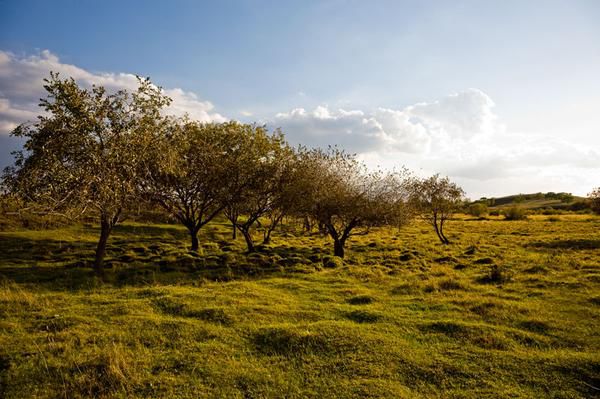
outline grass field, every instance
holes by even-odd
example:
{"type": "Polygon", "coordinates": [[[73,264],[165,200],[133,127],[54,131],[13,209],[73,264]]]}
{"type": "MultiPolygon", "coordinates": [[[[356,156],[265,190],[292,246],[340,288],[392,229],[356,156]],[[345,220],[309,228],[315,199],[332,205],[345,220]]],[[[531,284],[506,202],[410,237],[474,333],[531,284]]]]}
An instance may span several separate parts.
{"type": "Polygon", "coordinates": [[[214,222],[201,232],[202,251],[199,257],[186,252],[186,231],[171,225],[127,224],[117,228],[110,242],[106,282],[97,281],[87,266],[99,231],[89,225],[42,231],[0,231],[0,397],[15,398],[31,397],[300,398],[356,397],[411,398],[591,398],[600,393],[600,217],[570,215],[557,217],[535,216],[526,221],[478,220],[463,218],[448,225],[451,246],[440,246],[431,228],[418,222],[400,231],[379,230],[350,242],[344,264],[329,256],[332,244],[319,236],[296,235],[291,230],[274,237],[273,244],[247,257],[242,240],[232,243],[229,226],[214,222]]]}

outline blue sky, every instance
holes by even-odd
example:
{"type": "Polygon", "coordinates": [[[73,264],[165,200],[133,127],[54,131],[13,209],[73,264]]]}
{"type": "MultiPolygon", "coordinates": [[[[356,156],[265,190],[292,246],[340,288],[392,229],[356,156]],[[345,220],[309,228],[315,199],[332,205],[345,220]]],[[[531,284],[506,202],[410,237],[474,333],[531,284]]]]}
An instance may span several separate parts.
{"type": "Polygon", "coordinates": [[[311,144],[337,143],[361,154],[367,162],[388,167],[404,164],[423,173],[438,172],[449,175],[464,185],[471,196],[537,191],[571,191],[582,195],[599,183],[600,143],[600,1],[348,1],[223,1],[208,3],[197,1],[0,1],[0,49],[5,55],[4,75],[0,77],[0,94],[12,107],[0,117],[8,120],[27,107],[25,99],[9,80],[39,78],[35,73],[23,73],[32,65],[72,66],[93,75],[131,73],[149,76],[164,88],[179,88],[202,102],[209,102],[211,111],[220,117],[263,122],[288,128],[291,140],[311,144]],[[57,60],[45,63],[43,51],[57,60]]]}

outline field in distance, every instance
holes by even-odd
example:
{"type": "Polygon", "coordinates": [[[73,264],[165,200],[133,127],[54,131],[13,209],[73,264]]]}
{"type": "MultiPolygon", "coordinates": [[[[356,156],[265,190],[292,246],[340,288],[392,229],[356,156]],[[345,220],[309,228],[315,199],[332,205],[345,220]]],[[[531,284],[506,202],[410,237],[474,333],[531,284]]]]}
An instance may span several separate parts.
{"type": "Polygon", "coordinates": [[[526,221],[480,220],[466,216],[450,222],[448,229],[451,245],[440,245],[431,228],[419,221],[401,230],[379,229],[349,242],[345,262],[332,257],[329,239],[297,233],[289,226],[274,237],[272,244],[251,255],[245,255],[243,239],[232,241],[230,227],[222,222],[211,223],[202,230],[200,255],[189,254],[187,233],[179,226],[131,223],[116,227],[108,249],[106,282],[99,283],[88,266],[99,233],[96,228],[82,225],[42,231],[22,230],[0,232],[0,396],[10,398],[34,397],[297,398],[312,397],[459,398],[589,398],[600,394],[600,217],[587,215],[532,216],[526,221]]]}

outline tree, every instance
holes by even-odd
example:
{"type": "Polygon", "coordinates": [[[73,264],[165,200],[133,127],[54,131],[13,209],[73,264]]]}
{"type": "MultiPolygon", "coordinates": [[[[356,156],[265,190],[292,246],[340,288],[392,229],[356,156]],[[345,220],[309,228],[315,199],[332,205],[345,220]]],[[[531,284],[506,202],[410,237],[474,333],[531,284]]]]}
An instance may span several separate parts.
{"type": "Polygon", "coordinates": [[[146,198],[158,204],[187,228],[191,239],[191,251],[197,251],[199,247],[198,236],[199,230],[216,216],[224,207],[224,191],[228,165],[238,126],[235,121],[222,124],[210,123],[203,124],[187,120],[181,121],[171,121],[169,128],[155,138],[152,151],[143,167],[144,178],[142,182],[143,192],[146,198]]]}
{"type": "Polygon", "coordinates": [[[451,243],[445,235],[444,230],[445,224],[457,210],[461,207],[465,191],[446,177],[442,178],[437,174],[429,178],[413,180],[411,194],[411,202],[420,214],[423,219],[432,225],[438,237],[443,244],[451,243]]]}
{"type": "Polygon", "coordinates": [[[600,214],[600,186],[587,195],[591,203],[591,208],[595,213],[600,214]]]}
{"type": "Polygon", "coordinates": [[[139,166],[149,145],[148,132],[160,129],[165,118],[160,115],[161,109],[170,103],[170,99],[162,94],[161,89],[151,84],[150,79],[139,79],[139,87],[133,94],[123,90],[110,94],[101,86],[94,86],[90,89],[79,87],[73,79],[60,79],[59,74],[51,73],[50,78],[45,80],[46,99],[42,99],[40,105],[46,112],[33,124],[22,124],[13,131],[11,135],[26,138],[23,150],[16,152],[15,166],[5,170],[4,181],[11,191],[17,194],[32,206],[40,207],[49,212],[62,214],[71,217],[91,213],[100,219],[100,236],[95,253],[94,270],[99,275],[103,274],[102,265],[109,236],[114,226],[122,220],[124,211],[138,196],[139,166]]]}
{"type": "Polygon", "coordinates": [[[239,151],[232,157],[228,168],[227,185],[224,213],[231,223],[233,227],[243,235],[249,252],[255,252],[255,247],[252,230],[259,223],[261,217],[268,216],[269,222],[264,231],[264,242],[268,243],[272,232],[285,215],[294,158],[294,153],[284,140],[283,134],[279,131],[269,134],[265,127],[253,125],[238,125],[239,133],[236,141],[239,151]]]}
{"type": "Polygon", "coordinates": [[[304,150],[300,153],[299,169],[303,177],[299,182],[298,196],[295,205],[296,214],[308,216],[324,227],[334,243],[334,255],[343,258],[345,254],[345,244],[351,236],[368,234],[370,227],[389,225],[400,225],[406,221],[407,211],[402,189],[406,186],[403,174],[373,172],[369,173],[363,164],[358,161],[356,157],[331,147],[328,151],[317,149],[308,151],[304,150]]]}

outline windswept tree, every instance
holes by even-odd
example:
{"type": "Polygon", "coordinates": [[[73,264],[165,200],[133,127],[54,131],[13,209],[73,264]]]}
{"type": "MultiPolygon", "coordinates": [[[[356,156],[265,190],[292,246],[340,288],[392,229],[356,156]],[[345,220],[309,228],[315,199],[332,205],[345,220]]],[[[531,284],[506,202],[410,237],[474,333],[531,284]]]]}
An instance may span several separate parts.
{"type": "Polygon", "coordinates": [[[280,131],[269,133],[265,127],[254,125],[239,125],[239,134],[235,142],[238,147],[236,155],[230,158],[226,181],[226,195],[224,213],[231,223],[234,229],[240,232],[245,240],[248,252],[255,252],[255,245],[252,233],[262,217],[267,217],[268,223],[265,227],[263,239],[265,243],[269,242],[271,233],[280,222],[285,213],[294,162],[294,152],[286,143],[280,131]]]}
{"type": "Polygon", "coordinates": [[[102,265],[109,236],[114,226],[122,220],[125,210],[138,196],[139,166],[149,145],[148,132],[161,128],[164,121],[160,110],[171,102],[149,79],[140,79],[137,91],[130,93],[124,90],[109,94],[102,86],[93,86],[89,89],[80,87],[73,79],[61,79],[58,74],[51,73],[44,86],[48,96],[39,103],[45,112],[32,124],[22,124],[12,132],[13,136],[25,138],[24,149],[15,153],[15,166],[5,170],[4,184],[14,193],[31,205],[52,213],[59,213],[72,217],[90,213],[100,219],[100,235],[95,254],[94,269],[98,275],[104,274],[102,265]]]}
{"type": "Polygon", "coordinates": [[[295,209],[297,214],[307,216],[323,227],[334,242],[334,255],[344,258],[346,242],[353,236],[367,234],[370,228],[389,225],[398,226],[406,222],[408,218],[408,209],[406,205],[405,174],[385,174],[381,172],[368,172],[365,166],[352,155],[331,147],[328,151],[318,149],[300,152],[299,166],[302,176],[295,209]]]}
{"type": "Polygon", "coordinates": [[[591,203],[591,208],[595,213],[600,214],[600,186],[587,195],[591,203]]]}
{"type": "Polygon", "coordinates": [[[464,190],[456,184],[452,182],[446,177],[442,178],[437,174],[429,178],[414,180],[411,186],[411,203],[424,220],[432,225],[438,237],[443,244],[449,244],[450,242],[444,232],[445,225],[455,212],[459,210],[463,205],[464,197],[464,190]]]}
{"type": "Polygon", "coordinates": [[[224,199],[231,158],[239,151],[239,124],[235,122],[219,123],[201,123],[184,120],[171,122],[169,128],[155,138],[151,154],[143,166],[142,190],[146,198],[158,204],[188,229],[191,240],[191,251],[197,251],[199,247],[198,234],[199,230],[216,216],[224,207],[224,199]]]}

